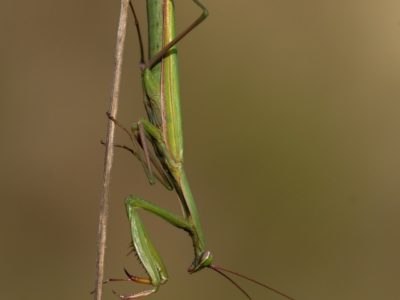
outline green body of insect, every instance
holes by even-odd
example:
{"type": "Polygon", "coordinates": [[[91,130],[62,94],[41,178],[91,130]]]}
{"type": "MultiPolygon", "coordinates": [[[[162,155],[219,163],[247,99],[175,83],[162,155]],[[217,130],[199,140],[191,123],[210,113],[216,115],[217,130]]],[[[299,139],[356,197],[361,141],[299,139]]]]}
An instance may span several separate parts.
{"type": "Polygon", "coordinates": [[[147,117],[132,125],[132,133],[128,133],[136,147],[134,150],[124,146],[121,146],[131,151],[141,162],[150,182],[154,184],[153,169],[156,178],[168,189],[176,191],[183,212],[183,216],[176,215],[150,202],[134,196],[129,196],[125,201],[127,212],[131,227],[132,246],[147,274],[147,278],[131,275],[125,270],[128,279],[111,279],[107,281],[131,281],[151,285],[152,288],[129,296],[119,295],[121,299],[131,299],[146,296],[158,290],[159,286],[166,282],[168,278],[167,271],[160,256],[151,241],[138,214],[138,210],[144,210],[160,217],[174,226],[186,231],[192,239],[194,251],[194,259],[188,270],[191,274],[205,268],[212,269],[230,281],[245,294],[247,298],[252,299],[240,286],[223,272],[227,272],[241,277],[263,286],[289,299],[294,299],[284,294],[248,277],[212,264],[212,255],[206,248],[198,213],[183,166],[183,144],[177,56],[176,44],[208,16],[208,10],[197,0],[191,0],[202,9],[202,13],[186,30],[175,36],[175,13],[173,0],[147,0],[149,41],[149,62],[144,62],[143,46],[140,30],[132,3],[130,4],[134,17],[141,47],[141,59],[142,81],[144,92],[144,101],[147,117]],[[147,140],[151,144],[152,152],[147,148],[147,140]]]}
{"type": "MultiPolygon", "coordinates": [[[[204,238],[196,206],[183,167],[183,145],[180,102],[177,56],[175,45],[190,29],[184,32],[179,36],[175,37],[175,21],[174,2],[170,0],[148,0],[147,4],[149,20],[149,54],[152,59],[146,64],[142,63],[142,78],[145,95],[144,101],[148,117],[132,125],[132,132],[137,137],[141,132],[142,134],[138,139],[143,150],[147,152],[146,140],[150,141],[156,157],[151,159],[141,158],[143,165],[151,183],[155,181],[151,169],[153,165],[159,173],[157,177],[167,188],[176,190],[183,212],[183,217],[171,213],[147,201],[134,196],[129,196],[125,202],[128,216],[131,225],[132,245],[149,278],[136,277],[127,273],[129,280],[152,285],[154,288],[128,296],[119,296],[124,299],[130,299],[148,295],[156,291],[160,285],[166,282],[168,278],[167,271],[157,251],[151,241],[138,214],[138,210],[142,209],[157,215],[173,225],[188,232],[193,241],[195,258],[188,272],[195,272],[211,264],[212,258],[210,252],[205,250],[204,238]]],[[[208,12],[200,2],[193,0],[203,11],[202,15],[192,24],[193,28],[207,17],[208,12]]]]}

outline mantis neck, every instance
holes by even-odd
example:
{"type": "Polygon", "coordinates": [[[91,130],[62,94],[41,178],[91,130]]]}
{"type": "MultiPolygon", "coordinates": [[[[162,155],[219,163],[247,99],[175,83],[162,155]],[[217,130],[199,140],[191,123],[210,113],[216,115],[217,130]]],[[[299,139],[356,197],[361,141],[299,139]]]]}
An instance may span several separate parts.
{"type": "Polygon", "coordinates": [[[196,204],[190,189],[190,187],[184,170],[182,166],[175,178],[177,182],[175,188],[179,196],[179,198],[187,220],[192,226],[193,230],[190,234],[193,241],[193,245],[196,257],[200,256],[205,250],[205,241],[196,204]]]}

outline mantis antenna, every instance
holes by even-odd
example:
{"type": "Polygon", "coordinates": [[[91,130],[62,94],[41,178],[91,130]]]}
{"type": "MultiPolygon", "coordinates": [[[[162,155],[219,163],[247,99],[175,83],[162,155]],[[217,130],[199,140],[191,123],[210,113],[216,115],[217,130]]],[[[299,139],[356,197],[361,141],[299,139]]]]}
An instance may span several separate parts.
{"type": "Polygon", "coordinates": [[[290,300],[295,300],[295,299],[282,292],[278,291],[278,290],[267,285],[247,276],[242,274],[235,271],[229,270],[223,267],[212,264],[212,265],[209,266],[209,268],[215,271],[227,279],[233,284],[241,291],[245,294],[247,298],[252,299],[248,294],[248,293],[241,288],[236,282],[223,272],[226,272],[237,276],[247,280],[251,282],[261,286],[265,288],[290,300]]]}

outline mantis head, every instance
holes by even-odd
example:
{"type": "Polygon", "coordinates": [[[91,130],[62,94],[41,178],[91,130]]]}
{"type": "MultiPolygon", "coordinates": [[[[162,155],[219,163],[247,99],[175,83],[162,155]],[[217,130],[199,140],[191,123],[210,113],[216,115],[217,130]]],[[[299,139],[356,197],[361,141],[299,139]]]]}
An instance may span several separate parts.
{"type": "Polygon", "coordinates": [[[190,273],[194,273],[201,270],[202,269],[208,267],[212,264],[213,257],[210,251],[204,251],[199,257],[195,259],[191,266],[189,267],[188,272],[190,273]]]}

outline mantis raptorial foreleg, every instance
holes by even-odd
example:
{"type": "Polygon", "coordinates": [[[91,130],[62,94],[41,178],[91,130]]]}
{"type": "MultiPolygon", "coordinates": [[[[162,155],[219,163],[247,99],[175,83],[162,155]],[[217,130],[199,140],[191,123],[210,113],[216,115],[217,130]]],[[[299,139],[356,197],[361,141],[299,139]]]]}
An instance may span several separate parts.
{"type": "MultiPolygon", "coordinates": [[[[151,294],[156,292],[158,289],[159,288],[154,288],[150,290],[147,290],[130,295],[118,295],[121,299],[126,300],[131,299],[135,299],[147,296],[151,294]]],[[[116,294],[115,291],[114,294],[116,294]]]]}
{"type": "Polygon", "coordinates": [[[138,210],[142,209],[151,213],[163,219],[172,225],[188,232],[192,234],[192,228],[190,224],[182,218],[160,207],[145,200],[130,195],[125,201],[126,208],[131,227],[132,245],[141,263],[149,276],[149,278],[136,277],[126,272],[128,279],[110,279],[107,281],[129,281],[151,285],[155,288],[152,289],[133,294],[129,296],[120,295],[120,299],[132,299],[146,296],[156,291],[160,285],[166,282],[168,277],[166,268],[159,254],[150,239],[138,214],[138,210]]]}
{"type": "MultiPolygon", "coordinates": [[[[190,223],[183,218],[160,207],[148,201],[142,199],[138,197],[129,196],[125,201],[126,208],[129,220],[137,220],[138,218],[137,210],[142,209],[158,216],[166,221],[172,225],[176,227],[184,230],[190,233],[193,229],[190,223]]],[[[133,227],[132,223],[130,227],[133,227]]]]}

